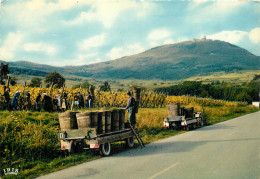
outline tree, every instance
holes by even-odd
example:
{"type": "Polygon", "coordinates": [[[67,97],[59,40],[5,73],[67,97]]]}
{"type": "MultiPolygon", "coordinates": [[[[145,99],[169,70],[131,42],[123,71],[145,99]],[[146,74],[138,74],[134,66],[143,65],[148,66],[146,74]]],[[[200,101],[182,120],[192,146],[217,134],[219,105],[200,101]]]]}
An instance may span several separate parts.
{"type": "Polygon", "coordinates": [[[100,90],[103,91],[111,91],[110,84],[106,81],[102,84],[104,85],[100,85],[100,90]]]}
{"type": "Polygon", "coordinates": [[[236,100],[239,101],[248,101],[246,102],[250,103],[252,102],[252,98],[245,92],[244,91],[240,93],[236,96],[236,100]]]}
{"type": "Polygon", "coordinates": [[[0,68],[0,85],[5,85],[5,82],[3,80],[8,78],[8,76],[7,76],[9,72],[10,72],[8,68],[8,64],[4,65],[5,64],[1,63],[0,68]]]}
{"type": "Polygon", "coordinates": [[[32,87],[40,87],[42,84],[42,79],[38,77],[33,77],[35,78],[32,78],[30,83],[29,86],[32,87]]]}
{"type": "Polygon", "coordinates": [[[89,89],[89,88],[91,84],[90,83],[86,81],[87,82],[84,82],[80,84],[75,85],[72,87],[73,89],[80,88],[80,87],[84,89],[89,89]]]}
{"type": "Polygon", "coordinates": [[[57,87],[58,88],[64,87],[63,86],[65,83],[65,78],[59,73],[55,71],[56,72],[52,72],[48,74],[45,78],[44,82],[46,83],[46,87],[50,87],[53,83],[54,86],[56,83],[57,87]]]}
{"type": "Polygon", "coordinates": [[[13,76],[11,77],[10,78],[10,84],[13,86],[17,84],[17,78],[13,76]]]}

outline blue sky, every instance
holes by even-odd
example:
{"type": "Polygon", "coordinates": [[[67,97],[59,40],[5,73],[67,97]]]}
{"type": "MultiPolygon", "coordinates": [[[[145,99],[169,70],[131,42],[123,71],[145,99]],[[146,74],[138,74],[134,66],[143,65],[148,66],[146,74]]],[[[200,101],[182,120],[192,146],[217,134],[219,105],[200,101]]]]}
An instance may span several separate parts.
{"type": "Polygon", "coordinates": [[[260,55],[260,1],[241,1],[229,0],[223,1],[193,0],[158,1],[148,0],[139,1],[125,0],[89,0],[1,0],[0,13],[0,60],[9,61],[13,61],[24,60],[32,62],[59,66],[76,65],[82,65],[106,61],[142,52],[153,47],[167,44],[171,44],[205,36],[210,39],[216,39],[226,41],[246,49],[256,55],[260,55]]]}

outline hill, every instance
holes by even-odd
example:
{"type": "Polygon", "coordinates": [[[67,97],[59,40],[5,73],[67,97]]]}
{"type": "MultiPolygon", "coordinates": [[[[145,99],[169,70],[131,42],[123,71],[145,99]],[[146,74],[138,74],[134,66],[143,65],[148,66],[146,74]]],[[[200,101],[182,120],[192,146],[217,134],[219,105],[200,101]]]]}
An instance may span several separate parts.
{"type": "Polygon", "coordinates": [[[54,67],[55,66],[43,65],[23,61],[15,62],[10,62],[9,64],[12,74],[24,74],[41,76],[45,76],[47,72],[56,71],[65,75],[69,75],[85,77],[97,79],[143,79],[147,80],[151,79],[172,80],[183,79],[200,75],[207,75],[211,73],[222,71],[229,72],[235,70],[260,70],[260,57],[253,54],[242,48],[226,42],[215,40],[195,40],[193,41],[189,41],[168,45],[161,46],[153,48],[139,54],[120,58],[118,59],[105,62],[88,65],[80,66],[54,67]]]}

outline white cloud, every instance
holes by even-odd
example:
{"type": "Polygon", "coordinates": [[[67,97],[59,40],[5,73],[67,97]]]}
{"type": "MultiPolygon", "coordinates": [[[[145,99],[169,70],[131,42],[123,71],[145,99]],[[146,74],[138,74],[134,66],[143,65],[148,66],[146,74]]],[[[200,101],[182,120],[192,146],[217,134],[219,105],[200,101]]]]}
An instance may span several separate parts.
{"type": "Polygon", "coordinates": [[[19,24],[20,29],[24,28],[27,30],[33,29],[32,33],[33,32],[37,31],[35,32],[42,31],[39,29],[43,28],[46,30],[50,28],[48,23],[57,17],[53,16],[50,19],[49,15],[59,11],[64,11],[68,10],[79,7],[78,8],[82,7],[82,5],[85,5],[90,3],[89,1],[79,0],[60,0],[56,1],[36,0],[28,0],[24,1],[18,1],[14,3],[11,3],[5,2],[1,10],[7,12],[2,20],[4,20],[6,24],[7,23],[13,24],[14,23],[19,24]]]}
{"type": "Polygon", "coordinates": [[[189,16],[187,16],[187,22],[199,23],[200,24],[203,22],[211,22],[217,19],[226,18],[228,14],[229,15],[236,11],[236,9],[243,8],[243,6],[247,2],[242,1],[230,0],[221,0],[215,1],[205,0],[194,0],[196,1],[191,1],[189,7],[190,12],[191,12],[189,16]]]}
{"type": "Polygon", "coordinates": [[[38,43],[28,43],[23,45],[25,46],[23,46],[25,51],[32,52],[42,52],[47,54],[48,55],[54,55],[57,51],[57,47],[55,46],[40,42],[38,43]]]}
{"type": "Polygon", "coordinates": [[[260,43],[260,28],[256,28],[252,29],[249,33],[249,36],[250,40],[254,43],[260,43]]]}
{"type": "Polygon", "coordinates": [[[95,36],[84,40],[79,43],[78,44],[79,48],[82,50],[87,50],[93,48],[99,47],[103,45],[104,45],[106,36],[103,32],[103,34],[97,35],[95,36]]]}
{"type": "Polygon", "coordinates": [[[1,47],[0,48],[0,59],[3,60],[13,60],[13,59],[15,56],[15,52],[20,46],[21,42],[23,38],[23,36],[20,32],[14,33],[12,32],[8,34],[6,38],[3,42],[1,47]]]}
{"type": "Polygon", "coordinates": [[[215,34],[209,35],[208,34],[207,38],[215,40],[220,40],[232,43],[232,44],[236,44],[240,41],[242,40],[248,36],[248,32],[242,31],[222,31],[220,32],[215,34]]]}
{"type": "Polygon", "coordinates": [[[162,40],[169,37],[171,34],[171,32],[169,30],[165,29],[158,29],[151,31],[148,35],[147,39],[150,40],[155,41],[162,40]]]}
{"type": "Polygon", "coordinates": [[[133,55],[144,51],[146,49],[138,43],[135,44],[132,44],[125,47],[118,47],[112,48],[110,52],[108,53],[107,54],[107,55],[111,60],[119,58],[125,56],[133,55]]]}
{"type": "Polygon", "coordinates": [[[118,1],[106,0],[108,1],[91,1],[88,5],[92,8],[87,12],[81,12],[80,16],[70,21],[64,21],[65,24],[70,25],[80,24],[86,21],[93,22],[93,21],[97,21],[101,22],[104,26],[104,27],[109,28],[113,25],[114,21],[119,17],[121,13],[130,9],[135,12],[136,17],[142,18],[142,17],[146,16],[147,12],[150,10],[151,6],[152,5],[148,2],[139,2],[130,0],[118,1]]]}
{"type": "Polygon", "coordinates": [[[173,42],[174,41],[170,38],[172,34],[170,30],[163,28],[159,29],[156,29],[152,31],[148,34],[147,39],[148,42],[150,47],[158,46],[164,44],[168,44],[173,42]]]}
{"type": "Polygon", "coordinates": [[[176,43],[171,39],[166,39],[164,42],[164,44],[171,44],[176,43]]]}

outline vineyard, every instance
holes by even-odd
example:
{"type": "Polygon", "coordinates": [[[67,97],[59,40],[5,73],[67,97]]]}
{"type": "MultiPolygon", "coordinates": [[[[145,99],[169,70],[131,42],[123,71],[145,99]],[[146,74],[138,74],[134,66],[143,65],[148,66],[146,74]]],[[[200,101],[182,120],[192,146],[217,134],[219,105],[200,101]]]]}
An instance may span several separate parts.
{"type": "MultiPolygon", "coordinates": [[[[142,91],[141,94],[140,107],[145,108],[159,108],[164,107],[170,103],[179,103],[185,105],[196,105],[198,104],[204,106],[244,106],[248,104],[245,102],[232,102],[221,100],[216,100],[208,98],[200,98],[188,96],[168,96],[162,93],[157,93],[149,91],[142,91]]],[[[106,92],[95,90],[94,93],[95,98],[94,102],[94,106],[99,108],[102,107],[126,107],[127,97],[125,92],[120,92],[116,91],[110,92],[106,92]]],[[[26,97],[25,92],[29,90],[30,94],[30,102],[31,106],[30,109],[34,109],[34,105],[36,98],[40,91],[50,96],[54,99],[56,94],[63,91],[63,89],[59,89],[55,88],[54,89],[46,88],[35,88],[19,86],[11,86],[10,89],[10,94],[11,100],[14,95],[16,91],[21,90],[21,96],[18,103],[19,109],[25,109],[24,104],[25,106],[25,99],[26,97]]],[[[79,92],[83,95],[84,99],[86,94],[89,90],[79,88],[75,89],[69,88],[65,88],[63,92],[67,94],[67,100],[68,108],[70,109],[74,99],[74,94],[79,92]]],[[[0,110],[2,109],[4,101],[3,95],[4,91],[4,87],[0,85],[0,110]]]]}

